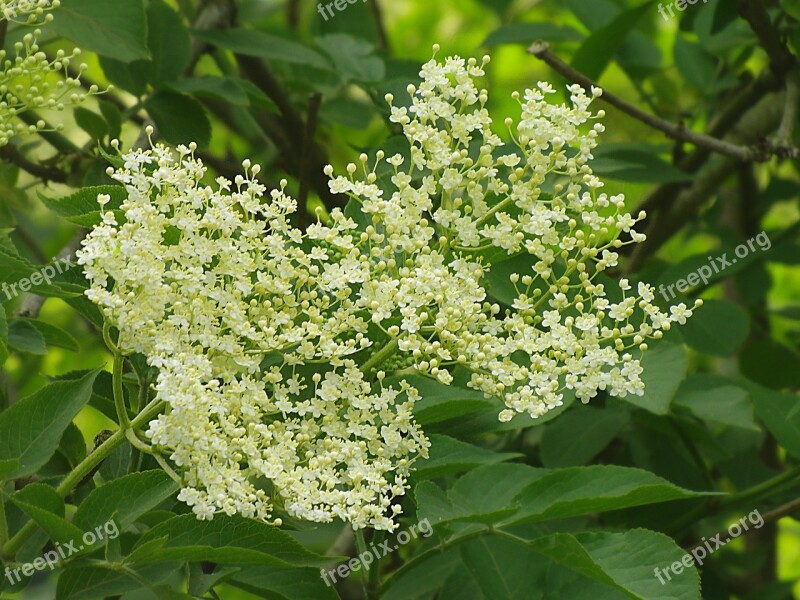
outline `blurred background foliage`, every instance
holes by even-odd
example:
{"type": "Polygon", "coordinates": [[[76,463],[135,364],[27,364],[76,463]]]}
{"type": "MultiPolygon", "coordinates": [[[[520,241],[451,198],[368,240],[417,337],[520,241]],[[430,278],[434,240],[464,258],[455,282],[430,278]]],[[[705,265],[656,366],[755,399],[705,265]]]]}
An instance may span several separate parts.
{"type": "MultiPolygon", "coordinates": [[[[323,165],[341,168],[362,151],[399,147],[383,96],[390,91],[400,104],[435,42],[443,55],[492,56],[485,84],[500,135],[504,117],[519,115],[511,93],[546,79],[563,90],[573,68],[634,108],[675,129],[673,139],[617,107],[605,105],[607,129],[593,165],[611,193],[625,193],[630,209],[646,208],[648,241],[626,258],[619,274],[668,285],[765,230],[773,243],[686,294],[710,300],[688,327],[653,348],[646,361],[647,396],[630,402],[602,398],[588,407],[571,407],[557,420],[510,430],[491,420],[496,409],[463,391],[431,389],[419,417],[430,433],[442,436],[444,473],[421,476],[449,489],[459,473],[498,460],[556,469],[593,464],[637,466],[687,489],[730,492],[737,502],[717,504],[704,498],[612,512],[596,518],[530,527],[530,535],[562,530],[647,528],[671,535],[686,548],[756,508],[764,515],[778,508],[771,522],[719,551],[701,570],[703,598],[781,599],[800,596],[800,506],[800,479],[779,476],[796,472],[800,451],[800,237],[800,171],[797,158],[800,1],[712,0],[688,4],[668,19],[667,3],[620,0],[366,0],[322,16],[317,4],[303,0],[65,0],[43,35],[48,54],[78,43],[89,66],[84,82],[115,86],[66,117],[66,130],[16,140],[0,165],[0,226],[9,236],[0,261],[1,281],[15,281],[8,265],[19,259],[31,268],[72,252],[94,218],[77,188],[111,184],[104,172],[113,137],[126,148],[146,142],[142,126],[153,123],[159,138],[173,144],[197,141],[206,164],[232,180],[246,157],[265,166],[264,178],[271,188],[286,177],[292,194],[308,203],[298,222],[307,225],[316,209],[342,205],[328,190],[323,165]],[[689,130],[723,141],[724,150],[686,141],[689,130]],[[528,51],[537,39],[547,41],[546,61],[528,51]],[[499,454],[490,460],[473,448],[499,454]]],[[[94,310],[76,294],[82,284],[77,270],[62,276],[53,288],[5,301],[0,358],[5,359],[0,405],[11,405],[55,378],[108,363],[94,310]]],[[[386,587],[385,598],[619,598],[622,594],[584,574],[567,577],[552,567],[545,580],[505,539],[484,546],[485,561],[468,545],[456,562],[414,562],[386,587]]],[[[99,400],[90,403],[75,420],[89,447],[99,430],[115,428],[99,400]]],[[[292,534],[320,553],[336,538],[338,528],[327,527],[292,534]]],[[[252,591],[252,595],[230,586],[216,588],[221,598],[293,597],[252,591]]],[[[385,571],[396,570],[420,551],[413,544],[388,561],[385,571]]],[[[665,587],[659,597],[698,598],[699,590],[665,587]]],[[[341,597],[360,597],[356,575],[339,589],[341,597]]],[[[52,581],[17,597],[52,597],[52,581]]],[[[493,494],[492,471],[488,471],[478,494],[493,494]]],[[[8,47],[25,29],[12,25],[5,40],[8,47]]],[[[149,591],[125,594],[126,599],[155,597],[149,591]]],[[[44,481],[63,475],[56,464],[44,481]]],[[[409,524],[416,512],[409,497],[409,524]]]]}

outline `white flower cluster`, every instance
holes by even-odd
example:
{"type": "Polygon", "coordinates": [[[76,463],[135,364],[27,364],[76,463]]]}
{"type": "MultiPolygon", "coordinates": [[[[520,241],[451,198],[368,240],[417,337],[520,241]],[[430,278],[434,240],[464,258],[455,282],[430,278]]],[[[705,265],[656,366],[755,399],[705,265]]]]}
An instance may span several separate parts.
{"type": "MultiPolygon", "coordinates": [[[[624,197],[601,194],[602,183],[589,166],[602,124],[587,125],[594,117],[588,106],[602,91],[595,87],[590,98],[579,85],[569,86],[571,104],[553,104],[546,99],[556,91],[546,82],[524,92],[519,123],[506,120],[514,146],[506,150],[499,136],[491,131],[487,92],[474,85],[490,58],[481,61],[451,57],[440,63],[433,59],[422,67],[420,89],[410,85],[411,107],[392,107],[391,120],[401,126],[409,145],[408,155],[376,156],[393,167],[390,185],[379,183],[375,169],[367,170],[367,156],[362,156],[364,177],[353,177],[359,167],[350,163],[347,175],[332,180],[331,191],[347,194],[373,222],[360,236],[375,265],[361,291],[362,298],[372,310],[371,320],[398,341],[399,350],[410,355],[414,368],[449,384],[454,366],[471,370],[471,386],[503,399],[508,408],[499,415],[504,422],[523,412],[536,418],[562,403],[567,388],[586,403],[602,389],[616,396],[644,394],[638,353],[647,349],[646,339],[660,339],[673,322],[683,323],[693,312],[681,303],[666,314],[653,304],[654,287],[640,282],[634,295],[627,281],[621,281],[622,300],[612,303],[597,276],[619,262],[618,248],[646,239],[632,228],[645,214],[634,217],[624,211],[624,197]],[[483,259],[490,253],[531,255],[530,268],[509,277],[518,295],[506,310],[488,301],[484,278],[493,261],[483,259]]],[[[336,227],[309,230],[312,240],[338,234],[350,225],[338,212],[332,216],[336,227]]]]}
{"type": "Polygon", "coordinates": [[[245,175],[231,182],[219,177],[214,188],[200,183],[207,170],[193,155],[194,147],[179,147],[177,157],[161,145],[124,155],[125,166],[109,173],[128,190],[121,222],[110,211],[85,241],[78,258],[93,286],[87,293],[119,330],[119,348],[147,355],[149,364],[158,368],[157,394],[168,404],[167,412],[149,425],[153,445],[168,448],[185,481],[180,496],[200,518],[210,519],[217,512],[269,519],[275,502],[292,516],[322,523],[337,517],[359,528],[391,529],[400,507],[392,500],[404,493],[407,475],[416,455],[427,455],[428,442],[414,422],[412,410],[418,393],[410,385],[382,386],[383,378],[352,358],[371,345],[358,289],[369,274],[369,260],[346,231],[308,250],[301,234],[286,221],[297,205],[280,190],[272,191],[271,202],[264,202],[265,187],[255,179],[260,168],[245,161],[245,175]]]}
{"type": "MultiPolygon", "coordinates": [[[[13,136],[28,133],[34,133],[45,130],[47,126],[43,119],[34,124],[27,125],[17,118],[27,110],[44,110],[63,111],[66,107],[82,103],[89,95],[98,94],[98,86],[92,85],[89,90],[82,90],[79,77],[70,77],[67,70],[72,60],[81,54],[76,47],[69,56],[62,50],[58,50],[54,59],[50,60],[44,52],[40,50],[37,40],[41,33],[38,29],[25,35],[22,41],[15,43],[16,58],[7,57],[5,50],[0,50],[0,139],[0,146],[6,145],[13,136]]],[[[80,64],[80,73],[87,69],[86,64],[80,64]]],[[[57,124],[56,129],[63,130],[63,124],[57,124]]]]}
{"type": "MultiPolygon", "coordinates": [[[[45,12],[60,7],[60,0],[0,0],[0,18],[9,21],[15,21],[24,17],[23,24],[34,24],[40,21],[45,12]]],[[[53,18],[49,14],[44,17],[44,22],[49,22],[53,18]]]]}
{"type": "Polygon", "coordinates": [[[149,428],[153,443],[169,449],[186,482],[180,496],[203,519],[221,511],[268,519],[276,502],[294,516],[320,522],[340,518],[357,527],[391,528],[413,459],[427,455],[428,442],[412,418],[418,394],[399,374],[397,388],[384,384],[384,371],[400,364],[449,384],[456,368],[471,371],[470,385],[506,402],[501,421],[524,412],[536,418],[560,404],[567,389],[586,402],[603,389],[614,395],[643,394],[639,354],[675,322],[683,323],[693,312],[681,303],[666,314],[653,304],[654,288],[639,282],[635,294],[625,279],[610,299],[599,275],[617,264],[619,247],[643,240],[621,196],[607,197],[589,165],[602,124],[589,125],[591,98],[579,86],[570,86],[570,105],[548,103],[554,90],[545,83],[524,93],[520,122],[507,121],[514,144],[508,150],[491,128],[486,91],[475,87],[486,63],[454,57],[425,64],[419,89],[410,85],[411,107],[392,107],[392,121],[400,125],[408,142],[407,153],[388,156],[380,151],[371,170],[365,155],[340,178],[327,166],[332,192],[347,194],[355,204],[300,232],[287,221],[297,204],[278,189],[265,204],[256,166],[244,161],[244,175],[231,182],[219,177],[213,187],[200,183],[207,170],[190,148],[179,147],[177,157],[161,145],[123,155],[124,166],[109,171],[128,191],[121,221],[110,211],[87,238],[78,257],[92,285],[88,295],[119,330],[119,347],[144,354],[160,372],[156,390],[169,407],[149,428]],[[493,264],[512,255],[529,256],[529,267],[509,276],[516,293],[505,308],[489,300],[486,281],[493,264]]]}

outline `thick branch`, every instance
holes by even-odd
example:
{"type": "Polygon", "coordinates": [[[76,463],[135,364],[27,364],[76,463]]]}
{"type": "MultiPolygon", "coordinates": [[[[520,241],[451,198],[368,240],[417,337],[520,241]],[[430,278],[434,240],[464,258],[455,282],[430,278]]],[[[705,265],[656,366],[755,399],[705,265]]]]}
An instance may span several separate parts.
{"type": "MultiPolygon", "coordinates": [[[[640,109],[622,99],[604,90],[601,99],[632,117],[661,132],[673,139],[688,142],[742,162],[768,159],[768,153],[754,151],[749,148],[740,146],[688,129],[681,124],[675,124],[664,120],[640,109]]],[[[588,89],[592,87],[601,87],[597,83],[571,67],[550,51],[549,46],[546,42],[538,41],[529,48],[528,52],[543,61],[560,74],[588,89]]]]}
{"type": "Polygon", "coordinates": [[[50,182],[65,183],[68,179],[68,174],[56,168],[42,165],[31,161],[21,154],[15,146],[8,144],[0,149],[0,158],[1,158],[17,166],[28,173],[40,179],[45,183],[50,182]]]}

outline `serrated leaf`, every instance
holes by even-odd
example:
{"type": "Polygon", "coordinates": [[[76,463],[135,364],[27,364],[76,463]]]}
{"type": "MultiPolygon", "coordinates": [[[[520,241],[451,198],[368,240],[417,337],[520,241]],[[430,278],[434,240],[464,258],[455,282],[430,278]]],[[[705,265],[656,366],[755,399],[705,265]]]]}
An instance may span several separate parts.
{"type": "Polygon", "coordinates": [[[76,352],[80,350],[77,340],[68,332],[58,327],[37,319],[20,319],[33,326],[42,336],[45,342],[48,347],[57,347],[62,348],[76,352]]]}
{"type": "Polygon", "coordinates": [[[278,567],[269,565],[245,568],[233,575],[232,580],[245,584],[249,588],[253,588],[270,593],[271,598],[274,593],[278,598],[290,600],[338,600],[339,598],[333,587],[326,585],[320,575],[320,570],[315,568],[278,567]]]}
{"type": "Polygon", "coordinates": [[[664,568],[683,558],[686,553],[670,538],[660,533],[641,529],[620,533],[599,532],[571,534],[567,533],[557,533],[540,538],[530,543],[530,547],[554,561],[590,578],[623,591],[631,598],[639,600],[650,600],[667,597],[673,600],[701,600],[699,575],[694,567],[684,569],[680,576],[673,575],[667,589],[655,575],[656,569],[664,568]]]}
{"type": "Polygon", "coordinates": [[[13,479],[33,474],[47,462],[57,449],[62,434],[72,420],[89,400],[93,383],[99,371],[93,371],[77,380],[58,381],[44,387],[32,395],[13,405],[0,414],[0,461],[18,461],[19,465],[5,474],[4,479],[13,479]]]}
{"type": "Polygon", "coordinates": [[[506,525],[560,519],[636,506],[697,497],[706,494],[681,488],[647,471],[613,465],[600,465],[559,469],[538,469],[523,465],[501,465],[479,467],[465,475],[444,491],[428,481],[418,485],[415,491],[419,516],[428,519],[434,527],[452,521],[485,522],[506,525]],[[492,494],[488,495],[484,492],[487,481],[492,481],[492,494]]]}
{"type": "Polygon", "coordinates": [[[253,564],[279,566],[299,565],[317,565],[325,562],[325,558],[316,555],[307,550],[287,534],[276,527],[257,521],[238,516],[216,515],[212,521],[199,521],[194,513],[175,517],[154,527],[140,539],[129,558],[132,563],[147,563],[171,560],[209,561],[224,564],[253,564]]]}
{"type": "Polygon", "coordinates": [[[10,496],[10,500],[24,512],[38,525],[42,528],[53,541],[62,543],[80,539],[84,531],[64,519],[65,513],[64,501],[52,487],[39,483],[33,483],[26,486],[14,495],[10,496]]]}
{"type": "Polygon", "coordinates": [[[124,529],[136,521],[139,516],[155,508],[178,491],[178,486],[165,472],[153,470],[133,473],[111,481],[92,491],[81,503],[73,519],[76,525],[88,530],[101,523],[114,519],[120,529],[124,529]]]}
{"type": "Polygon", "coordinates": [[[7,343],[9,348],[17,351],[31,354],[42,355],[47,354],[47,347],[45,339],[41,332],[28,321],[18,319],[13,321],[9,325],[8,338],[7,343]]]}
{"type": "Polygon", "coordinates": [[[241,80],[231,77],[209,76],[201,76],[182,80],[171,83],[169,87],[175,91],[187,93],[195,96],[208,97],[227,102],[239,106],[249,106],[250,102],[241,80]]]}
{"type": "Polygon", "coordinates": [[[57,200],[40,195],[39,197],[46,206],[60,216],[76,224],[87,227],[102,223],[102,215],[100,206],[97,201],[98,195],[105,194],[111,197],[109,203],[105,206],[105,210],[118,210],[127,197],[127,191],[121,186],[106,185],[83,188],[69,196],[57,200]]]}

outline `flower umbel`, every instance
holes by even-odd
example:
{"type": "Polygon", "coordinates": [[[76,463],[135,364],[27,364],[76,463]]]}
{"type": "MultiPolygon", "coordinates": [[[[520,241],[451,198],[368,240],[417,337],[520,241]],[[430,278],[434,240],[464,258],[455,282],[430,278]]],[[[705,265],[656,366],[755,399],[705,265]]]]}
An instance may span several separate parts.
{"type": "Polygon", "coordinates": [[[661,312],[649,284],[615,283],[602,272],[617,265],[619,247],[643,240],[621,196],[608,197],[589,166],[602,126],[588,108],[600,91],[571,86],[569,106],[548,102],[554,90],[545,82],[519,96],[522,120],[507,123],[513,144],[507,147],[491,128],[486,91],[475,87],[486,63],[453,57],[423,66],[419,88],[410,85],[411,106],[390,108],[408,143],[406,151],[388,157],[380,150],[373,165],[366,154],[337,178],[327,166],[332,191],[350,196],[352,211],[333,210],[329,219],[300,232],[288,220],[297,208],[282,186],[270,192],[257,179],[260,168],[245,160],[244,173],[233,182],[219,177],[213,186],[202,183],[207,171],[190,146],[171,151],[161,145],[125,153],[122,167],[108,171],[128,191],[120,219],[110,210],[87,238],[78,257],[92,286],[87,293],[118,331],[121,350],[142,353],[159,372],[155,391],[169,406],[147,432],[155,446],[166,449],[183,477],[182,499],[203,519],[221,511],[269,519],[276,504],[295,517],[323,522],[338,518],[360,527],[391,529],[413,460],[427,454],[428,442],[412,416],[419,392],[405,379],[408,369],[450,385],[459,370],[468,372],[469,385],[506,403],[498,418],[506,422],[522,412],[536,418],[562,403],[568,392],[587,402],[602,389],[615,396],[644,393],[639,355],[674,322],[683,322],[693,312],[683,304],[661,312]],[[508,277],[509,292],[492,301],[487,290],[489,272],[510,255],[518,266],[508,277]],[[383,373],[397,367],[395,378],[383,373]]]}

